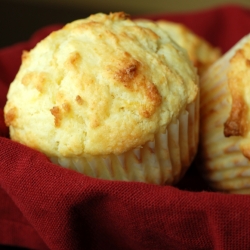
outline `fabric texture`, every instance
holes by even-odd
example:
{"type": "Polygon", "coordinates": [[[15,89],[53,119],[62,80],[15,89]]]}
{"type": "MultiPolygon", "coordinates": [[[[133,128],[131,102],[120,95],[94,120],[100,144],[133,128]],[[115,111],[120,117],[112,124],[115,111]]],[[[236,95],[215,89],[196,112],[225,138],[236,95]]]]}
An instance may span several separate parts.
{"type": "MultiPolygon", "coordinates": [[[[13,79],[20,64],[20,57],[23,50],[28,50],[53,30],[61,27],[57,25],[52,25],[36,32],[29,41],[17,44],[0,50],[0,244],[5,244],[41,250],[46,249],[134,249],[139,250],[152,249],[249,249],[250,243],[250,231],[249,227],[250,217],[250,196],[216,193],[208,188],[196,170],[195,162],[182,181],[176,187],[152,185],[134,182],[107,181],[91,178],[53,164],[42,154],[10,140],[3,119],[3,109],[9,84],[13,79]]],[[[164,19],[182,23],[209,41],[214,45],[220,47],[224,53],[242,37],[250,32],[250,10],[235,6],[223,6],[218,8],[206,10],[197,13],[177,14],[173,15],[165,14],[148,16],[153,20],[164,19]]]]}

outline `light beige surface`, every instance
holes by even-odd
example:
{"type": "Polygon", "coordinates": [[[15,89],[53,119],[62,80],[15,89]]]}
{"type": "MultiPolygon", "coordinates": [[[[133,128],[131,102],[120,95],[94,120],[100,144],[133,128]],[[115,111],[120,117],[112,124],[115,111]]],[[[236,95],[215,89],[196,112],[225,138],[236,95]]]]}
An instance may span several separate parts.
{"type": "Polygon", "coordinates": [[[208,1],[202,0],[154,0],[150,1],[140,0],[128,0],[124,1],[118,0],[52,0],[17,0],[15,1],[29,2],[34,4],[34,2],[57,6],[63,6],[69,8],[76,8],[84,10],[89,10],[93,13],[101,11],[105,12],[116,11],[124,11],[133,14],[155,13],[170,12],[181,12],[194,11],[202,9],[209,8],[220,5],[225,4],[232,3],[250,7],[250,0],[234,0],[230,1],[226,0],[212,0],[208,1]]]}
{"type": "Polygon", "coordinates": [[[26,145],[53,155],[65,156],[103,155],[112,153],[119,154],[142,145],[147,142],[153,140],[155,133],[165,132],[170,122],[175,121],[179,115],[198,95],[196,72],[188,58],[186,51],[182,50],[162,29],[155,25],[154,30],[140,27],[120,13],[107,16],[103,14],[93,15],[87,19],[79,20],[69,24],[63,29],[53,33],[44,40],[38,44],[36,48],[24,54],[21,68],[10,88],[7,105],[5,109],[7,123],[10,127],[10,133],[12,138],[26,145]],[[42,128],[37,125],[42,124],[42,128]]]}

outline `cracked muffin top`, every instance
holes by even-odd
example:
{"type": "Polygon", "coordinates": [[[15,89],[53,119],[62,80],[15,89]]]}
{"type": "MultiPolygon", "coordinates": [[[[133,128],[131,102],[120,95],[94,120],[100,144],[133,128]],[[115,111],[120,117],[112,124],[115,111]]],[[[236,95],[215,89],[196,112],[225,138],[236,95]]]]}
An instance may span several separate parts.
{"type": "Polygon", "coordinates": [[[175,43],[162,29],[152,30],[149,25],[140,26],[130,19],[128,15],[122,12],[107,14],[100,13],[96,14],[85,19],[77,20],[52,33],[36,45],[32,50],[23,52],[21,67],[10,87],[5,108],[5,121],[10,129],[10,135],[12,139],[49,155],[72,156],[119,154],[140,146],[154,138],[154,134],[160,131],[164,132],[171,121],[175,121],[188,104],[194,101],[198,93],[197,73],[185,50],[175,43]]]}

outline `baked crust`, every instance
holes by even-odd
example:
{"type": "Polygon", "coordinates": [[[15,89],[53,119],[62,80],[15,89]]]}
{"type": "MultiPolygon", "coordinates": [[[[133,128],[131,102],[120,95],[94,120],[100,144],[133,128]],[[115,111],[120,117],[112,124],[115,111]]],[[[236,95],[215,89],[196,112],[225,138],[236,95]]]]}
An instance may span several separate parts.
{"type": "Polygon", "coordinates": [[[242,152],[246,157],[250,159],[250,154],[249,131],[249,108],[250,102],[249,98],[250,64],[250,43],[249,38],[241,48],[237,49],[234,55],[230,61],[230,65],[228,73],[228,84],[232,100],[231,110],[228,118],[224,125],[224,133],[226,137],[233,136],[241,136],[242,138],[240,145],[242,152]]]}
{"type": "Polygon", "coordinates": [[[228,84],[230,92],[232,98],[232,102],[230,114],[224,126],[224,132],[225,136],[246,136],[249,129],[248,114],[249,113],[248,108],[248,95],[247,97],[250,75],[249,71],[250,69],[250,42],[247,42],[242,48],[237,50],[232,58],[231,57],[229,70],[227,75],[228,79],[228,84]]]}
{"type": "Polygon", "coordinates": [[[203,72],[213,63],[220,58],[221,54],[220,49],[212,45],[204,39],[196,34],[187,27],[181,23],[177,23],[165,20],[159,20],[153,23],[148,20],[142,19],[135,20],[139,25],[144,26],[144,24],[149,26],[154,30],[159,28],[168,33],[169,36],[180,46],[187,50],[189,56],[191,60],[197,69],[199,74],[203,72]]]}
{"type": "Polygon", "coordinates": [[[29,52],[25,51],[22,57],[22,64],[19,71],[9,89],[8,100],[4,110],[6,123],[10,128],[11,138],[26,145],[44,152],[48,155],[67,156],[102,155],[114,153],[119,154],[140,146],[153,139],[156,132],[165,131],[171,121],[175,120],[188,104],[196,99],[198,92],[197,77],[196,72],[185,51],[180,47],[164,32],[153,30],[149,27],[141,27],[131,20],[127,14],[121,12],[108,15],[100,13],[85,19],[75,21],[52,33],[29,52]]]}

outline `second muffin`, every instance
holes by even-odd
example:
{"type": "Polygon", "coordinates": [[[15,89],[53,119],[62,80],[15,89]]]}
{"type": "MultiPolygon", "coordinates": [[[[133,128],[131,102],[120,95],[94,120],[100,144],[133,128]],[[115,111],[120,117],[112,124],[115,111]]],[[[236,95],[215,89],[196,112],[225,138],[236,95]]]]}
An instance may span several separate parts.
{"type": "Polygon", "coordinates": [[[206,70],[211,64],[218,60],[221,55],[221,52],[219,48],[213,46],[207,41],[201,37],[196,34],[183,24],[179,23],[172,22],[165,20],[158,20],[154,22],[146,19],[138,19],[134,21],[139,25],[145,27],[150,27],[153,31],[155,30],[156,32],[160,30],[167,33],[177,44],[186,50],[190,58],[194,65],[198,70],[198,74],[200,74],[206,70]]]}
{"type": "Polygon", "coordinates": [[[201,152],[203,160],[202,169],[203,174],[213,188],[220,191],[232,193],[250,193],[250,151],[249,134],[250,128],[249,113],[250,101],[249,96],[250,90],[249,86],[250,76],[250,35],[243,38],[220,59],[209,68],[201,77],[201,152]]]}

